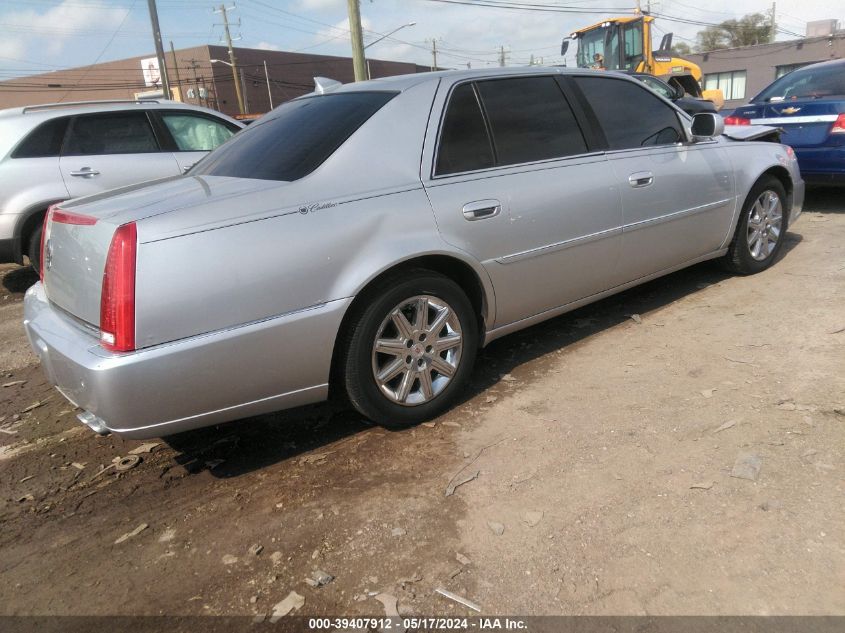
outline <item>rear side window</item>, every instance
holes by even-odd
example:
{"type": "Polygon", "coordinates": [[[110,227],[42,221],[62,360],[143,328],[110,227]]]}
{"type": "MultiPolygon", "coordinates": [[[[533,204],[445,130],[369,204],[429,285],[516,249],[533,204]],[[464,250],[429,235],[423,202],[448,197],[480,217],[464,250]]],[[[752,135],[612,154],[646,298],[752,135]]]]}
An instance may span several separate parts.
{"type": "Polygon", "coordinates": [[[191,175],[206,175],[284,181],[294,181],[312,172],[339,148],[351,135],[396,94],[392,92],[365,92],[361,91],[335,94],[298,99],[284,104],[251,125],[198,163],[191,171],[191,175]]]}
{"type": "Polygon", "coordinates": [[[211,118],[192,114],[174,113],[162,113],[161,118],[170,132],[179,151],[210,151],[220,145],[231,137],[235,131],[224,124],[211,118]]]}
{"type": "Polygon", "coordinates": [[[682,141],[684,137],[675,111],[644,87],[626,80],[598,77],[575,77],[575,82],[582,91],[596,115],[608,141],[609,149],[614,150],[660,145],[672,144],[682,141]]]}
{"type": "Polygon", "coordinates": [[[552,77],[525,77],[477,82],[478,90],[490,123],[498,165],[508,165],[568,156],[587,152],[586,143],[573,114],[556,80],[552,77]]]}
{"type": "Polygon", "coordinates": [[[94,155],[156,152],[160,149],[147,116],[144,112],[122,113],[90,115],[76,117],[73,122],[62,155],[94,155]]]}
{"type": "Polygon", "coordinates": [[[439,147],[435,173],[441,175],[464,172],[492,167],[494,163],[493,151],[479,103],[472,84],[463,84],[456,88],[452,95],[444,118],[439,147]]]}
{"type": "Polygon", "coordinates": [[[13,152],[12,158],[34,158],[59,156],[68,121],[68,117],[60,117],[43,123],[34,129],[20,144],[13,152]]]}

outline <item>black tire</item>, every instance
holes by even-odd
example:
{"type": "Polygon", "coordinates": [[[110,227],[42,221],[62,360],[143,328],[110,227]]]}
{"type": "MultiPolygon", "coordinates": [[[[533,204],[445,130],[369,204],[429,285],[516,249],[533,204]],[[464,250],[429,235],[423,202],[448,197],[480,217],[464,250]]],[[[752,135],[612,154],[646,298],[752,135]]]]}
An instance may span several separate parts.
{"type": "Polygon", "coordinates": [[[787,196],[781,181],[773,176],[763,176],[752,188],[743,206],[735,234],[730,244],[728,253],[719,261],[723,268],[736,274],[747,275],[758,273],[770,267],[776,259],[782,247],[788,226],[788,216],[789,212],[787,196]],[[749,223],[753,208],[760,197],[767,191],[776,194],[780,201],[780,206],[782,211],[780,229],[777,239],[766,256],[761,259],[755,258],[748,241],[749,223]]]}
{"type": "MultiPolygon", "coordinates": [[[[339,367],[343,374],[340,378],[350,402],[362,415],[387,428],[402,428],[414,425],[443,413],[454,405],[469,380],[478,348],[478,321],[471,303],[461,288],[451,279],[432,271],[421,269],[403,271],[384,280],[374,292],[367,294],[350,317],[338,350],[343,354],[339,367]],[[461,343],[454,348],[460,356],[454,373],[441,390],[428,400],[412,406],[400,404],[383,393],[376,380],[374,368],[374,344],[393,309],[409,299],[425,295],[444,302],[455,316],[460,327],[461,343]]],[[[410,382],[420,395],[423,387],[417,379],[410,382]]],[[[418,354],[427,351],[426,346],[411,343],[418,354]]],[[[442,380],[441,375],[432,370],[433,381],[442,380]]],[[[405,351],[392,361],[401,360],[405,355],[405,351]]],[[[429,333],[429,337],[440,336],[435,333],[429,333]]],[[[407,367],[414,368],[413,359],[407,367]]],[[[403,370],[400,379],[407,372],[403,370]]]]}
{"type": "Polygon", "coordinates": [[[27,253],[31,265],[35,272],[40,274],[41,256],[41,239],[43,228],[43,224],[39,222],[35,229],[30,236],[27,253]]]}

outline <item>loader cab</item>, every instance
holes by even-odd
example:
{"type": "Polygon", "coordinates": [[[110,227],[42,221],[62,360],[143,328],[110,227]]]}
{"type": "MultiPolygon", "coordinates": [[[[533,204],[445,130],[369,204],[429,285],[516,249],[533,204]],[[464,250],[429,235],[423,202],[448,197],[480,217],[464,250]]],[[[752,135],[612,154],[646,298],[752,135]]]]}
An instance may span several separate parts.
{"type": "Polygon", "coordinates": [[[578,46],[576,57],[578,67],[611,70],[637,71],[644,60],[644,20],[640,18],[624,22],[606,21],[572,34],[571,38],[577,41],[578,46]]]}

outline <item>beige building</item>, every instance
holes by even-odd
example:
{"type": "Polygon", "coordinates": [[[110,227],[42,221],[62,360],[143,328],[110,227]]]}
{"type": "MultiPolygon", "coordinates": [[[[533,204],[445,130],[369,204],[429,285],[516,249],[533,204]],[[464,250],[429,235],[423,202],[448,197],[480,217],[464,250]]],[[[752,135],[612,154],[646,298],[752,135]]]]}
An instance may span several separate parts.
{"type": "MultiPolygon", "coordinates": [[[[0,82],[0,109],[42,103],[110,99],[134,99],[143,96],[161,96],[160,86],[153,82],[158,78],[157,60],[153,54],[82,67],[17,78],[0,82]]],[[[273,106],[314,90],[313,76],[322,76],[349,83],[354,79],[352,58],[243,48],[235,48],[235,55],[247,113],[261,114],[269,110],[271,96],[273,106]]],[[[175,97],[185,102],[210,107],[231,115],[239,114],[232,68],[225,63],[229,61],[228,50],[221,46],[204,45],[165,53],[169,80],[175,97]]],[[[428,71],[429,68],[410,63],[379,60],[370,60],[368,64],[372,78],[428,71]]]]}
{"type": "Polygon", "coordinates": [[[746,103],[777,78],[799,67],[818,62],[845,57],[845,30],[840,29],[837,19],[807,23],[807,36],[803,39],[737,48],[725,49],[684,56],[700,66],[704,75],[703,84],[705,89],[720,88],[725,96],[724,112],[746,103]]]}

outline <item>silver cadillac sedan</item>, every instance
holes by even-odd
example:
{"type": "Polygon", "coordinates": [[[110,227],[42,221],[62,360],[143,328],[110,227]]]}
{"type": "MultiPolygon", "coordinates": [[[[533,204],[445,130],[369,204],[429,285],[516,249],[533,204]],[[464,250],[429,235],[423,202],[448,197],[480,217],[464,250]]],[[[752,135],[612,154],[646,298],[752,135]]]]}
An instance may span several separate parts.
{"type": "Polygon", "coordinates": [[[801,212],[804,188],[792,149],[776,143],[732,140],[723,134],[722,118],[710,113],[690,117],[634,79],[588,70],[533,67],[418,74],[347,85],[318,79],[316,92],[282,105],[208,155],[186,175],[62,203],[48,212],[43,233],[43,278],[26,293],[25,327],[50,381],[82,412],[78,417],[92,429],[139,438],[159,436],[322,400],[332,393],[342,394],[366,417],[386,426],[402,427],[436,416],[454,404],[468,380],[478,348],[501,336],[697,262],[714,258],[739,275],[763,271],[777,259],[787,228],[801,212]]]}

